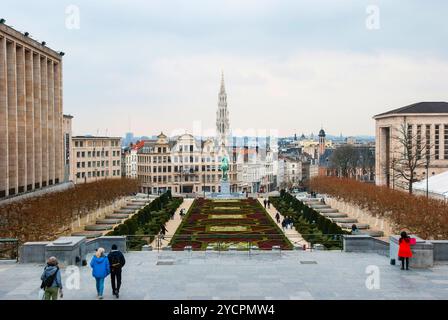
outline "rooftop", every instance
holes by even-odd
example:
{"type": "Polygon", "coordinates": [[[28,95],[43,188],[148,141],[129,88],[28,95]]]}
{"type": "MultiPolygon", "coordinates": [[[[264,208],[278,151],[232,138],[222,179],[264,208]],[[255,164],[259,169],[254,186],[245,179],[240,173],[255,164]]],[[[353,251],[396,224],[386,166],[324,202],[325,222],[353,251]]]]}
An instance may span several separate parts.
{"type": "Polygon", "coordinates": [[[392,115],[419,114],[435,114],[448,113],[448,102],[420,102],[418,103],[412,104],[383,113],[374,116],[374,118],[392,115]]]}
{"type": "MultiPolygon", "coordinates": [[[[247,252],[190,252],[151,251],[153,252],[130,252],[125,254],[127,261],[123,271],[123,282],[120,298],[133,300],[150,299],[286,299],[300,300],[311,299],[448,299],[448,265],[436,265],[430,269],[412,269],[408,271],[401,271],[398,265],[390,265],[388,258],[374,253],[349,253],[337,251],[315,251],[311,252],[293,251],[253,253],[250,257],[247,252]],[[380,280],[379,289],[367,289],[366,282],[370,273],[366,267],[370,266],[378,267],[380,280]]],[[[10,264],[0,263],[0,300],[15,299],[37,299],[43,265],[31,264],[10,264]]],[[[87,300],[96,299],[95,282],[91,275],[90,267],[80,267],[80,289],[71,289],[67,284],[64,290],[64,300],[78,299],[87,300]]],[[[105,299],[112,299],[109,277],[105,283],[105,299]]],[[[66,271],[62,270],[63,284],[68,277],[66,271]]]]}
{"type": "Polygon", "coordinates": [[[82,136],[72,136],[72,139],[123,139],[120,137],[115,137],[99,136],[93,136],[86,135],[82,136]]]}

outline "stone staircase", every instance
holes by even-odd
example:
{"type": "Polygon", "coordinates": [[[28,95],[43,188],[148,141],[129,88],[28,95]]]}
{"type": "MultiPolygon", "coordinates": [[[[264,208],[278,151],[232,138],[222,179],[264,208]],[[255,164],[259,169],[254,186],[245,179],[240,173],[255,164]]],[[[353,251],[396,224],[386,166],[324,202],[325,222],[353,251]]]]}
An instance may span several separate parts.
{"type": "Polygon", "coordinates": [[[322,203],[320,199],[312,198],[308,198],[301,200],[306,204],[318,212],[322,215],[328,218],[333,222],[339,225],[343,230],[351,231],[352,225],[355,224],[358,229],[360,234],[365,234],[369,235],[373,237],[381,237],[384,235],[383,231],[371,229],[369,225],[364,223],[359,222],[358,219],[349,217],[346,213],[339,212],[339,210],[335,209],[328,205],[322,203]]]}
{"type": "Polygon", "coordinates": [[[84,227],[84,231],[76,232],[72,233],[72,236],[84,236],[90,239],[99,237],[112,230],[119,225],[136,213],[142,208],[147,205],[151,201],[148,199],[132,199],[124,206],[119,209],[114,210],[112,213],[106,214],[104,218],[97,219],[94,224],[89,224],[84,227]]]}

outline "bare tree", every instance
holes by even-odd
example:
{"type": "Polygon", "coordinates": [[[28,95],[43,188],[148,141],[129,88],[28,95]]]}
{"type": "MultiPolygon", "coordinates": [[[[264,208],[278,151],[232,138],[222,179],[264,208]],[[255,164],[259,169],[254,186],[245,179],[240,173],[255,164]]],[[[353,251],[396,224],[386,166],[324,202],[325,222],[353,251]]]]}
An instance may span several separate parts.
{"type": "Polygon", "coordinates": [[[423,135],[412,131],[412,127],[408,127],[404,122],[398,130],[397,134],[392,136],[392,138],[396,143],[396,147],[393,151],[393,160],[390,164],[395,176],[402,179],[410,194],[413,194],[413,184],[416,180],[415,176],[417,168],[422,167],[429,166],[431,155],[430,156],[431,144],[428,144],[426,139],[422,139],[423,135]]]}
{"type": "Polygon", "coordinates": [[[356,171],[358,159],[358,155],[357,151],[353,146],[349,145],[344,145],[334,150],[330,157],[330,164],[333,168],[337,169],[341,176],[345,177],[349,177],[355,175],[356,175],[356,171]]]}

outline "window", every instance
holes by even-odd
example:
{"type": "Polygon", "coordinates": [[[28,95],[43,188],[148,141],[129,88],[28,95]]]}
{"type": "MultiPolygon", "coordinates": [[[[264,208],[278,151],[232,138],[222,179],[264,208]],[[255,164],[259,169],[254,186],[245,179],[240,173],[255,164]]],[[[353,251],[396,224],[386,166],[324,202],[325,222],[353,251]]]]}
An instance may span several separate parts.
{"type": "Polygon", "coordinates": [[[439,129],[439,125],[435,125],[435,158],[437,161],[440,157],[439,150],[439,129]]]}
{"type": "Polygon", "coordinates": [[[448,159],[448,126],[446,123],[444,126],[444,159],[448,159]]]}

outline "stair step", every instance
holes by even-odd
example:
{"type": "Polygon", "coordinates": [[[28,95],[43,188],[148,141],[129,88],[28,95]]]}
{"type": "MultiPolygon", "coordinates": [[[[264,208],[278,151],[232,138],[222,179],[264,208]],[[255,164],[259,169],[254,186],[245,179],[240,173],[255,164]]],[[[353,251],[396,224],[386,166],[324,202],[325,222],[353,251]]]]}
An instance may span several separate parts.
{"type": "Polygon", "coordinates": [[[331,206],[323,204],[311,204],[311,206],[310,204],[311,208],[318,209],[331,209],[331,206]]]}
{"type": "Polygon", "coordinates": [[[108,225],[113,225],[121,223],[122,220],[120,219],[100,219],[96,221],[96,224],[103,225],[103,224],[108,225]]]}
{"type": "Polygon", "coordinates": [[[336,213],[340,211],[338,209],[334,209],[331,208],[327,209],[314,209],[320,213],[336,213]]]}
{"type": "Polygon", "coordinates": [[[131,213],[135,211],[134,209],[130,209],[122,208],[120,209],[114,210],[114,213],[131,213]]]}
{"type": "Polygon", "coordinates": [[[82,232],[77,232],[70,234],[73,236],[83,236],[90,239],[95,238],[101,237],[102,236],[102,232],[94,231],[80,231],[82,232]]]}
{"type": "Polygon", "coordinates": [[[83,228],[87,231],[103,231],[112,230],[113,228],[113,226],[111,225],[100,225],[94,224],[96,225],[88,225],[83,228]]]}
{"type": "Polygon", "coordinates": [[[351,229],[353,224],[355,224],[358,229],[369,229],[369,225],[368,224],[358,223],[342,223],[339,225],[343,228],[347,229],[351,229]]]}
{"type": "Polygon", "coordinates": [[[112,213],[114,214],[110,214],[106,215],[106,219],[127,219],[129,216],[129,214],[121,213],[112,213]]]}
{"type": "Polygon", "coordinates": [[[332,222],[339,223],[358,223],[358,220],[355,218],[331,218],[332,222]]]}
{"type": "Polygon", "coordinates": [[[382,237],[384,236],[384,232],[380,230],[374,230],[371,229],[367,230],[360,230],[361,235],[362,234],[366,234],[369,235],[373,237],[382,237]]]}
{"type": "Polygon", "coordinates": [[[330,218],[347,218],[348,216],[347,214],[339,212],[334,212],[336,213],[322,213],[323,216],[330,218]]]}

